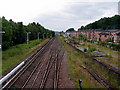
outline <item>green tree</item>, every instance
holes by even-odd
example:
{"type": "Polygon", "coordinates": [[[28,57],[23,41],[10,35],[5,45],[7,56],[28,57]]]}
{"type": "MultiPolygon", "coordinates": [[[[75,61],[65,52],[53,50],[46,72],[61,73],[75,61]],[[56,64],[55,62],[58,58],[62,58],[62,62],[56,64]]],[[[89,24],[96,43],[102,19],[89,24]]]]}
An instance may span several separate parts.
{"type": "Polygon", "coordinates": [[[102,29],[106,30],[111,29],[120,29],[120,15],[116,15],[112,17],[106,17],[102,18],[99,20],[89,24],[85,26],[82,26],[81,28],[82,30],[87,29],[102,29]]]}
{"type": "Polygon", "coordinates": [[[38,38],[38,32],[40,32],[40,38],[43,38],[43,34],[45,33],[45,37],[53,37],[55,36],[55,32],[52,31],[48,29],[46,29],[38,23],[36,23],[34,22],[27,25],[23,25],[23,23],[21,22],[16,23],[10,19],[9,21],[4,18],[6,17],[2,17],[2,30],[5,31],[5,35],[4,33],[2,37],[4,39],[2,39],[3,41],[2,46],[3,50],[8,49],[8,48],[17,44],[24,43],[26,40],[26,34],[27,32],[31,32],[30,37],[29,35],[30,40],[33,40],[38,38]]]}
{"type": "Polygon", "coordinates": [[[68,28],[70,29],[66,30],[66,32],[70,32],[75,31],[74,28],[68,28]]]}

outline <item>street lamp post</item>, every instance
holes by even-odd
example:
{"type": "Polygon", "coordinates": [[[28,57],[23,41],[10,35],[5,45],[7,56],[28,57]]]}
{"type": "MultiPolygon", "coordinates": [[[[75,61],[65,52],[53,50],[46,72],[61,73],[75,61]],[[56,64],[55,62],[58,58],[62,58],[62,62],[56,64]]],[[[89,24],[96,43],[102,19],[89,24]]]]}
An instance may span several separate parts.
{"type": "Polygon", "coordinates": [[[40,32],[38,32],[38,39],[39,41],[39,36],[40,32]]]}
{"type": "Polygon", "coordinates": [[[29,34],[31,34],[31,32],[27,32],[27,46],[29,43],[29,34]]]}

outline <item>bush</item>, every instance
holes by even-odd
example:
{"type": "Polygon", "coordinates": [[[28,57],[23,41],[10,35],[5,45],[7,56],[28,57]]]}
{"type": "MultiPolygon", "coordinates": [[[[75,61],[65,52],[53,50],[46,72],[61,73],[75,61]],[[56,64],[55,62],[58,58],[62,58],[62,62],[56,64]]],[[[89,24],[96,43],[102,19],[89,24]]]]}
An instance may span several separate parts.
{"type": "Polygon", "coordinates": [[[92,53],[91,56],[93,57],[98,56],[96,54],[92,53]]]}
{"type": "Polygon", "coordinates": [[[89,40],[87,40],[87,42],[92,42],[89,40]]]}
{"type": "Polygon", "coordinates": [[[106,54],[105,57],[112,58],[112,55],[110,55],[106,54]]]}
{"type": "Polygon", "coordinates": [[[111,46],[109,48],[111,49],[112,47],[113,50],[120,51],[120,44],[114,43],[103,42],[99,42],[99,46],[100,45],[107,47],[107,45],[111,46]]]}
{"type": "Polygon", "coordinates": [[[96,50],[97,49],[93,46],[90,46],[89,44],[88,49],[91,53],[92,52],[96,50]]]}
{"type": "Polygon", "coordinates": [[[85,46],[85,44],[82,44],[82,46],[85,46]]]}
{"type": "Polygon", "coordinates": [[[84,52],[87,52],[87,50],[88,49],[84,48],[84,52]]]}

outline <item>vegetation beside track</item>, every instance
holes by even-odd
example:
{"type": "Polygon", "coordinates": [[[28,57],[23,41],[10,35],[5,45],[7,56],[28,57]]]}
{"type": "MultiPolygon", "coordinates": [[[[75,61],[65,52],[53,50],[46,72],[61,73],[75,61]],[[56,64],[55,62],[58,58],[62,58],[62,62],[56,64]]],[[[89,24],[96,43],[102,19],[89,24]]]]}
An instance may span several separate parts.
{"type": "Polygon", "coordinates": [[[25,44],[27,43],[21,44],[19,44],[10,48],[9,49],[2,52],[2,72],[0,72],[0,75],[12,67],[17,63],[22,60],[37,49],[49,40],[49,39],[44,40],[46,39],[41,39],[39,40],[33,40],[29,42],[29,45],[25,44]]]}
{"type": "MultiPolygon", "coordinates": [[[[114,86],[114,87],[119,88],[119,83],[118,76],[116,76],[113,74],[109,72],[109,70],[104,68],[97,63],[91,58],[85,54],[84,54],[77,50],[73,49],[72,48],[72,47],[68,45],[63,41],[66,40],[62,37],[61,36],[61,40],[64,46],[65,51],[69,53],[67,56],[68,56],[68,62],[71,60],[69,59],[73,60],[74,63],[71,63],[74,64],[75,62],[75,64],[79,65],[77,67],[85,66],[85,63],[87,63],[100,74],[108,81],[114,86]],[[73,56],[70,55],[71,53],[72,55],[73,56]],[[75,55],[79,54],[78,55],[78,56],[75,55]],[[79,59],[76,58],[77,56],[78,58],[79,59]]],[[[74,69],[70,72],[70,73],[74,71],[74,69]]],[[[75,77],[73,73],[74,78],[73,76],[74,79],[76,76],[75,77]]],[[[85,44],[84,46],[86,46],[85,44]]],[[[81,73],[80,75],[82,75],[81,73]]],[[[76,82],[77,84],[77,81],[76,82]]]]}
{"type": "Polygon", "coordinates": [[[111,49],[109,48],[104,47],[102,46],[96,45],[92,43],[86,42],[81,41],[81,43],[84,43],[86,47],[90,45],[92,45],[92,46],[97,48],[99,50],[105,53],[109,56],[111,56],[111,58],[105,60],[112,62],[111,63],[116,65],[117,67],[118,65],[118,56],[119,58],[118,54],[119,52],[111,49]]]}
{"type": "Polygon", "coordinates": [[[63,49],[68,53],[67,56],[68,64],[69,68],[69,72],[68,74],[70,78],[73,82],[74,83],[76,88],[79,88],[79,81],[78,83],[79,79],[82,79],[82,87],[85,88],[104,88],[104,86],[98,83],[97,82],[94,78],[92,78],[88,72],[80,66],[84,66],[84,62],[90,60],[87,58],[78,51],[75,50],[75,49],[64,42],[64,38],[62,37],[60,37],[60,44],[64,45],[63,46],[63,49]]]}
{"type": "MultiPolygon", "coordinates": [[[[93,47],[98,50],[102,52],[106,53],[106,57],[111,57],[105,60],[107,60],[107,61],[117,66],[119,66],[118,62],[119,64],[119,60],[118,59],[120,58],[119,53],[119,51],[116,51],[109,48],[98,45],[97,45],[93,43],[82,41],[78,40],[80,39],[75,38],[71,40],[74,40],[75,42],[82,43],[82,47],[85,48],[89,47],[89,46],[93,47]]],[[[100,61],[106,63],[107,64],[104,60],[99,59],[100,61]]]]}

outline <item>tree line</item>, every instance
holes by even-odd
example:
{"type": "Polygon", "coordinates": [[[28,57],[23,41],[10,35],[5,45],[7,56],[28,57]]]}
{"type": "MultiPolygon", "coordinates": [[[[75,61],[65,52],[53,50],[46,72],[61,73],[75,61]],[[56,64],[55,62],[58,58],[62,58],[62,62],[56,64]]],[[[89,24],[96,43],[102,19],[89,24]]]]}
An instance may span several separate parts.
{"type": "Polygon", "coordinates": [[[65,31],[67,32],[71,32],[75,31],[74,28],[70,28],[65,31]]]}
{"type": "Polygon", "coordinates": [[[81,28],[81,30],[90,29],[102,29],[106,30],[111,29],[120,29],[120,15],[116,15],[112,17],[106,17],[102,18],[99,20],[89,24],[85,26],[81,26],[80,30],[81,28]]]}
{"type": "Polygon", "coordinates": [[[23,22],[15,22],[11,20],[13,19],[8,20],[4,18],[6,17],[2,17],[2,31],[6,31],[4,32],[6,33],[2,34],[2,49],[5,50],[11,47],[12,46],[19,44],[23,44],[22,43],[26,42],[27,34],[27,32],[31,32],[31,34],[29,34],[29,40],[34,40],[38,38],[38,32],[40,33],[39,35],[40,39],[41,37],[42,39],[44,34],[44,38],[53,37],[55,36],[55,32],[47,29],[42,26],[38,23],[32,22],[34,23],[30,23],[27,25],[23,25],[23,22]]]}

